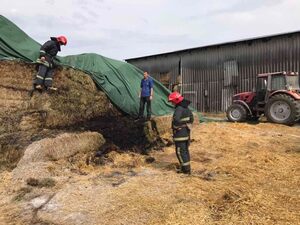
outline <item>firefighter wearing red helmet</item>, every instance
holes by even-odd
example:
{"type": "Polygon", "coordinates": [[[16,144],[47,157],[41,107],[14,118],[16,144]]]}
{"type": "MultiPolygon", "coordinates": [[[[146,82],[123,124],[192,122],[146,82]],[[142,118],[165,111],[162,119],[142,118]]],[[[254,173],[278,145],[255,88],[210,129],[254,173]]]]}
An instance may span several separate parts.
{"type": "Polygon", "coordinates": [[[56,38],[58,42],[59,42],[63,45],[67,45],[67,38],[64,36],[59,36],[56,38]]]}
{"type": "Polygon", "coordinates": [[[67,38],[64,36],[59,36],[57,37],[50,37],[50,40],[46,42],[41,46],[40,50],[39,57],[36,62],[39,64],[38,72],[35,79],[33,84],[34,90],[43,90],[44,88],[47,90],[57,90],[52,85],[54,70],[54,59],[58,52],[61,51],[61,45],[66,45],[67,43],[67,38]]]}
{"type": "Polygon", "coordinates": [[[193,123],[194,119],[193,115],[191,111],[188,107],[191,101],[186,100],[179,92],[174,92],[169,95],[168,100],[175,106],[175,110],[173,115],[172,124],[173,135],[173,139],[175,143],[176,151],[176,155],[179,161],[180,165],[180,169],[178,172],[189,174],[191,173],[190,158],[189,150],[190,134],[190,129],[188,125],[193,123]]]}

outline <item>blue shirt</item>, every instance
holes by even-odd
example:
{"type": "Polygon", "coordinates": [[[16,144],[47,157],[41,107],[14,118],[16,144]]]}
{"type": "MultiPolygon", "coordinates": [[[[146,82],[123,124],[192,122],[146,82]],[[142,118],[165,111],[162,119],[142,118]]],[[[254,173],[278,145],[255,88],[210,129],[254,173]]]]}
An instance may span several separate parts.
{"type": "Polygon", "coordinates": [[[151,88],[153,88],[153,79],[150,77],[149,77],[146,79],[143,78],[141,81],[141,97],[149,97],[151,94],[151,88]]]}

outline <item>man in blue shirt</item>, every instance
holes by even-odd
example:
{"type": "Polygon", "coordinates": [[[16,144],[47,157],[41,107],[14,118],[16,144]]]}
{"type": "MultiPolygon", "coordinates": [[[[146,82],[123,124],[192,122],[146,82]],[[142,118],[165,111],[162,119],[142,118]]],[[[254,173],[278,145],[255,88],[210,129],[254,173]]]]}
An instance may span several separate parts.
{"type": "Polygon", "coordinates": [[[144,115],[144,112],[145,104],[147,104],[147,120],[150,120],[151,116],[151,103],[153,96],[153,80],[148,74],[148,72],[144,72],[144,77],[141,81],[141,90],[139,95],[140,99],[139,118],[140,119],[142,119],[144,115]]]}

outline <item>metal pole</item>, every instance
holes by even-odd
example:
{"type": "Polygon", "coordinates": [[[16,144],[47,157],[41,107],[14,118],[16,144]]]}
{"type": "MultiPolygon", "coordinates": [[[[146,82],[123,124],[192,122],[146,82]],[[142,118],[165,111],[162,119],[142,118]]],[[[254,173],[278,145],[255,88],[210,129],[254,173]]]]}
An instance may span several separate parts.
{"type": "Polygon", "coordinates": [[[183,82],[184,84],[183,79],[184,81],[183,76],[182,61],[182,57],[180,57],[180,64],[179,62],[180,66],[180,70],[181,82],[181,88],[180,92],[183,96],[184,87],[183,89],[183,82]]]}

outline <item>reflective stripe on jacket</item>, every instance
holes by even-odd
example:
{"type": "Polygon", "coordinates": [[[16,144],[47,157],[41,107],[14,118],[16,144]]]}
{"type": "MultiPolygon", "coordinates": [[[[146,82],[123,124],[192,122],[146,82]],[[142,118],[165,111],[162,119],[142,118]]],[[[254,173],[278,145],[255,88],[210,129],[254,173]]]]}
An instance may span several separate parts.
{"type": "Polygon", "coordinates": [[[189,103],[189,101],[185,100],[183,100],[183,102],[177,105],[176,106],[175,111],[173,115],[172,125],[173,133],[173,137],[174,141],[185,141],[189,140],[190,136],[190,130],[187,125],[187,124],[191,123],[189,124],[193,123],[194,119],[193,115],[191,111],[188,107],[189,103]]]}
{"type": "Polygon", "coordinates": [[[51,37],[51,40],[48,41],[43,44],[40,49],[40,57],[36,62],[40,64],[42,64],[48,67],[53,67],[53,58],[57,55],[58,51],[60,51],[61,50],[59,42],[57,41],[55,37],[51,37]],[[41,57],[45,57],[45,61],[40,60],[41,57]]]}

